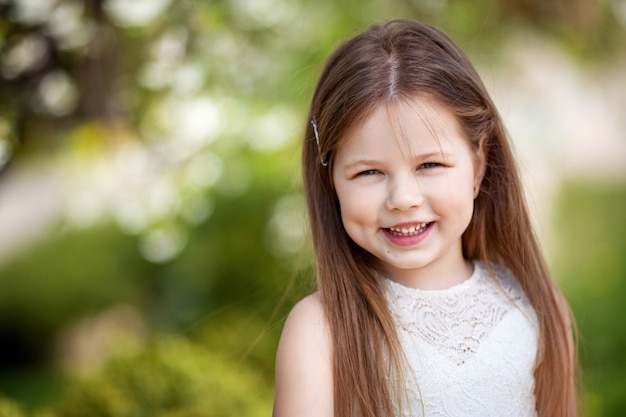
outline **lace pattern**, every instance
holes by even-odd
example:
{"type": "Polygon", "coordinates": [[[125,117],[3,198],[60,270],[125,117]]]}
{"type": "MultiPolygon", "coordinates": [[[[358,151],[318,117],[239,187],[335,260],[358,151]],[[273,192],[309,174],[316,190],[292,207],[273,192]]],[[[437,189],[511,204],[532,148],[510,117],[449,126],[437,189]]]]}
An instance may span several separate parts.
{"type": "Polygon", "coordinates": [[[410,368],[407,373],[407,403],[403,409],[405,416],[535,416],[533,368],[537,349],[538,329],[536,314],[514,276],[505,268],[495,265],[491,267],[497,277],[491,277],[483,264],[476,262],[473,275],[463,283],[446,290],[430,291],[409,288],[390,280],[385,280],[385,291],[392,315],[398,326],[399,336],[410,368]]]}

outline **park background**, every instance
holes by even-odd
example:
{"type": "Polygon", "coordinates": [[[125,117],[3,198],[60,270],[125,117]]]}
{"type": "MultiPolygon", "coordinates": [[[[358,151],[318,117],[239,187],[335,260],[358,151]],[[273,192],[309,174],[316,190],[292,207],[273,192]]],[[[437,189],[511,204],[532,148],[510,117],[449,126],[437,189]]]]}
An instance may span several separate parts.
{"type": "Polygon", "coordinates": [[[313,288],[310,247],[301,192],[299,152],[308,101],[325,56],[344,39],[390,17],[418,18],[445,29],[472,58],[500,109],[516,147],[538,232],[554,275],[569,300],[578,321],[587,413],[590,417],[626,416],[626,33],[626,1],[622,0],[332,0],[0,0],[0,417],[269,416],[272,409],[274,353],[284,320],[294,302],[313,288]]]}

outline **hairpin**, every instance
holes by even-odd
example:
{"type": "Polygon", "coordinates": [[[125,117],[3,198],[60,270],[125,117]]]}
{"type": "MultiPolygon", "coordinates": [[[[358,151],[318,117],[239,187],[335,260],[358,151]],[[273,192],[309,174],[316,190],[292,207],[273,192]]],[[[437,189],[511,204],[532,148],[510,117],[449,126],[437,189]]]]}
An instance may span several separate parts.
{"type": "Polygon", "coordinates": [[[311,121],[311,123],[313,127],[315,138],[318,150],[318,152],[320,156],[320,160],[323,166],[326,167],[328,166],[328,161],[326,157],[322,157],[321,154],[322,154],[319,136],[316,119],[314,115],[311,121]]]}

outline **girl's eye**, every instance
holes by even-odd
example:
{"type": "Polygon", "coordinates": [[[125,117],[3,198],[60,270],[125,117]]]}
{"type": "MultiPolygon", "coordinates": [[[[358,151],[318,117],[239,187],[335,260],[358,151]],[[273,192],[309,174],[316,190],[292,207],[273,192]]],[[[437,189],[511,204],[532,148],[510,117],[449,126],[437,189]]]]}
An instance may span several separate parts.
{"type": "Polygon", "coordinates": [[[367,176],[374,175],[378,173],[378,171],[374,169],[370,169],[358,173],[358,176],[367,176]]]}
{"type": "Polygon", "coordinates": [[[421,169],[425,169],[436,168],[441,166],[441,164],[436,162],[427,162],[422,164],[417,168],[421,169]]]}

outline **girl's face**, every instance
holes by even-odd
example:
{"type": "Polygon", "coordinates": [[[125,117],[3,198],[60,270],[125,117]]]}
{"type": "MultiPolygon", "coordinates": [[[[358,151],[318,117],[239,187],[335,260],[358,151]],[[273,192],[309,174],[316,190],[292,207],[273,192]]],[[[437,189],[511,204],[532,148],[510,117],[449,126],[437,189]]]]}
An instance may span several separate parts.
{"type": "Polygon", "coordinates": [[[344,228],[353,241],[378,259],[380,273],[405,285],[425,289],[447,288],[466,279],[471,273],[471,265],[463,259],[461,237],[472,219],[474,201],[484,170],[484,155],[481,149],[473,150],[462,132],[454,115],[445,107],[434,101],[426,99],[411,99],[393,107],[382,105],[360,124],[351,130],[338,148],[332,167],[332,177],[340,205],[344,228]]]}

